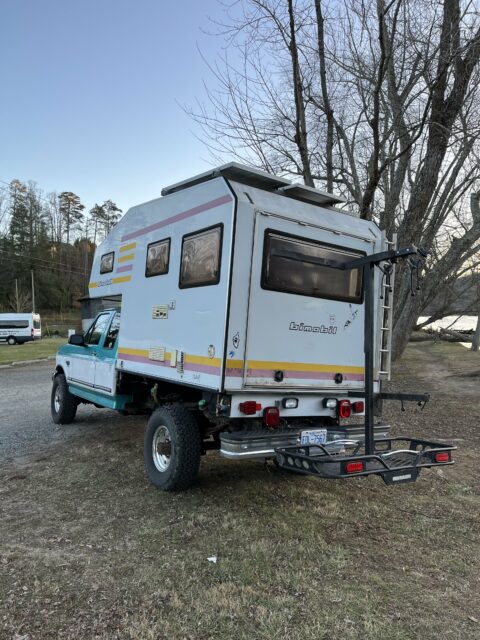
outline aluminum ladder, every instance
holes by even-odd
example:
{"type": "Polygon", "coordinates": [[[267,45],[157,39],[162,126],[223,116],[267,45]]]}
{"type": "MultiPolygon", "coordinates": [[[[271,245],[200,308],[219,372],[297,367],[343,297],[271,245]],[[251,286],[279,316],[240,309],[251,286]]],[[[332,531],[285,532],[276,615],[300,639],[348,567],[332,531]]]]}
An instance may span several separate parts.
{"type": "MultiPolygon", "coordinates": [[[[381,300],[380,298],[382,312],[381,317],[380,359],[380,364],[378,372],[379,378],[391,380],[391,349],[393,325],[393,306],[394,292],[395,270],[395,264],[393,264],[390,279],[390,285],[386,284],[385,278],[381,278],[381,300]]],[[[392,234],[392,240],[385,240],[389,249],[396,249],[397,245],[397,234],[392,234]]]]}

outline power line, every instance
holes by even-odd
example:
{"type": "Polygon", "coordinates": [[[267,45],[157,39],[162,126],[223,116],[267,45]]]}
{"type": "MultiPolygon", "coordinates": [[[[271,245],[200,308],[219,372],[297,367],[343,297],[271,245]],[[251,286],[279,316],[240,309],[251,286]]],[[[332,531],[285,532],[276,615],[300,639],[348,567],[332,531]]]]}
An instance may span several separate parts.
{"type": "Polygon", "coordinates": [[[0,248],[0,253],[8,255],[12,257],[9,259],[16,259],[19,261],[24,262],[25,259],[29,261],[34,261],[43,263],[47,263],[48,266],[43,265],[45,264],[37,265],[43,269],[48,270],[56,270],[65,273],[65,269],[67,269],[72,273],[85,277],[85,272],[74,269],[63,263],[57,263],[57,266],[51,266],[50,261],[40,258],[25,255],[7,251],[0,248]]]}

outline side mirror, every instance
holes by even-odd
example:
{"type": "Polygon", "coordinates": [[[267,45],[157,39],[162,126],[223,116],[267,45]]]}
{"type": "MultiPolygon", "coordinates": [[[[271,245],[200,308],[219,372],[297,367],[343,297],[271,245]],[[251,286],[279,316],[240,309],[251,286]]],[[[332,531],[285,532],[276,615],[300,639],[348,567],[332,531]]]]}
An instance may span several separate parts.
{"type": "Polygon", "coordinates": [[[83,346],[85,345],[84,336],[80,334],[74,334],[69,337],[68,342],[69,344],[79,346],[83,346]]]}

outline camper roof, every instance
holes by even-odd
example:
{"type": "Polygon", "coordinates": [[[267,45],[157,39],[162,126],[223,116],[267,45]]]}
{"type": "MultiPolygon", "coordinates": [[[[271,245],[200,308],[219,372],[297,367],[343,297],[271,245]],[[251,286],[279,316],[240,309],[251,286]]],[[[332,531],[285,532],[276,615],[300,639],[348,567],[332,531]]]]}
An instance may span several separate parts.
{"type": "Polygon", "coordinates": [[[166,187],[161,191],[162,197],[201,183],[221,176],[227,179],[265,190],[279,193],[292,198],[323,206],[332,206],[336,204],[347,202],[344,198],[323,192],[317,189],[292,182],[286,179],[273,176],[263,171],[232,162],[166,187]]]}

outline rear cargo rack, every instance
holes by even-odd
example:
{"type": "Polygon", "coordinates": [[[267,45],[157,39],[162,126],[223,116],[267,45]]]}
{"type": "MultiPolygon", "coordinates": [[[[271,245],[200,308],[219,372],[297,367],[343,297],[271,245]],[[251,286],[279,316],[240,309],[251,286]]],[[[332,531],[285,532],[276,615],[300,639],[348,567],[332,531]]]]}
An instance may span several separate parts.
{"type": "Polygon", "coordinates": [[[365,441],[338,440],[333,443],[337,448],[337,452],[332,452],[329,444],[306,445],[280,448],[276,450],[278,464],[282,468],[299,473],[333,479],[375,475],[380,475],[386,484],[398,484],[415,481],[423,468],[453,464],[451,453],[457,447],[447,444],[405,437],[396,437],[375,440],[373,454],[366,454],[365,441]],[[343,445],[343,451],[338,452],[338,445],[343,445]]]}
{"type": "MultiPolygon", "coordinates": [[[[279,466],[292,471],[328,478],[341,478],[371,475],[380,475],[387,484],[397,484],[415,481],[423,468],[453,464],[451,452],[457,448],[451,445],[408,437],[399,437],[379,439],[374,438],[374,405],[376,400],[395,400],[406,401],[414,401],[423,406],[430,399],[426,394],[374,393],[374,323],[375,319],[374,280],[376,266],[380,269],[389,288],[393,267],[399,259],[407,260],[411,273],[411,287],[413,296],[413,272],[418,275],[422,262],[429,253],[424,249],[411,246],[398,249],[392,249],[354,259],[344,263],[314,257],[308,258],[309,262],[342,270],[362,269],[365,289],[364,349],[365,353],[365,408],[364,439],[360,441],[335,440],[336,448],[343,441],[343,450],[332,450],[329,444],[304,445],[289,447],[278,447],[275,451],[279,466]]],[[[389,373],[380,369],[379,375],[389,373]]]]}

